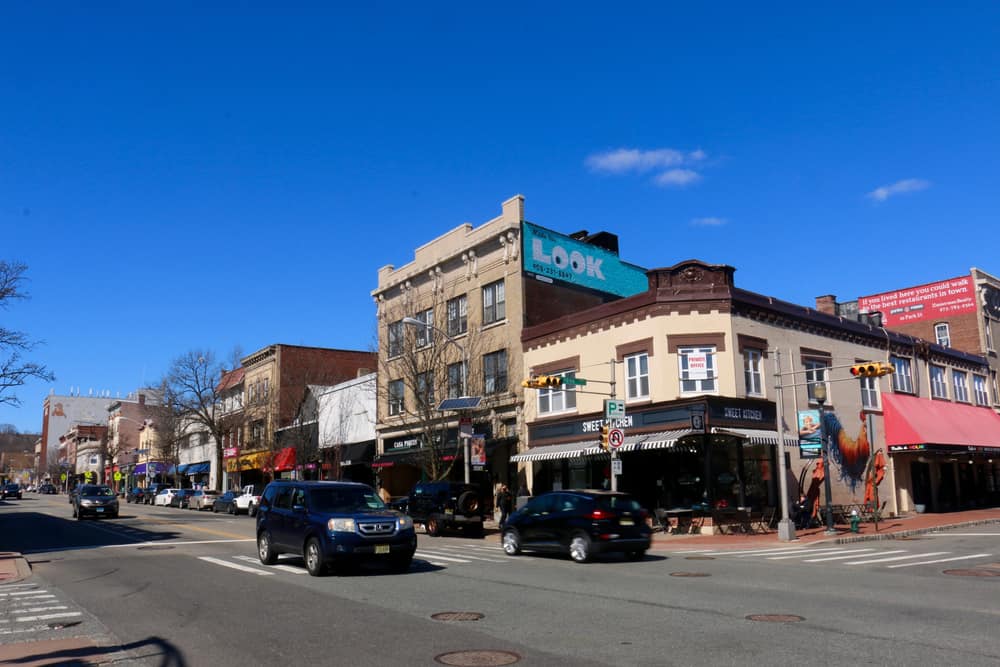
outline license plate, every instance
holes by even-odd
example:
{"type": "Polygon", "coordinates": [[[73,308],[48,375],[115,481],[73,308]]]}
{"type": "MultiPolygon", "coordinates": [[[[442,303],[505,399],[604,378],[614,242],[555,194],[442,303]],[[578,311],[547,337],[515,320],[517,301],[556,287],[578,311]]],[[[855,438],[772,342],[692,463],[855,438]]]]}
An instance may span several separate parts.
{"type": "Polygon", "coordinates": [[[374,554],[386,554],[390,553],[390,545],[376,545],[374,548],[374,554]]]}
{"type": "Polygon", "coordinates": [[[634,521],[630,518],[622,518],[619,520],[619,524],[623,526],[630,526],[634,525],[634,521]]]}
{"type": "Polygon", "coordinates": [[[444,513],[447,515],[452,515],[454,514],[454,510],[452,509],[445,509],[444,513]]]}
{"type": "Polygon", "coordinates": [[[104,512],[104,508],[100,507],[97,507],[95,511],[99,513],[104,512]]]}

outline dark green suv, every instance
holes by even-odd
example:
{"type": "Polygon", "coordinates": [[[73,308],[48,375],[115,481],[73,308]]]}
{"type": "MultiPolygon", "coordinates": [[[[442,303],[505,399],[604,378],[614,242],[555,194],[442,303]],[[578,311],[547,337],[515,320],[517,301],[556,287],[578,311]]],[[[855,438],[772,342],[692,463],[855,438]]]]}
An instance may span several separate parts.
{"type": "Polygon", "coordinates": [[[485,504],[476,485],[447,481],[419,482],[409,494],[406,511],[412,517],[414,522],[423,524],[428,536],[439,536],[443,530],[460,529],[465,533],[474,537],[481,537],[483,533],[484,511],[485,504]]]}

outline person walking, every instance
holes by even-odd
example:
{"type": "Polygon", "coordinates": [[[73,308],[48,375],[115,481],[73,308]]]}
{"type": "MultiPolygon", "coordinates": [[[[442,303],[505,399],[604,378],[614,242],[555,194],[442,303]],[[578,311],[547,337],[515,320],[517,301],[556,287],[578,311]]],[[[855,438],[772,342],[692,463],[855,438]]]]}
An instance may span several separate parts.
{"type": "Polygon", "coordinates": [[[384,486],[379,485],[378,492],[379,497],[384,503],[388,505],[391,500],[391,495],[384,486]]]}
{"type": "Polygon", "coordinates": [[[496,503],[500,510],[499,528],[503,528],[511,511],[513,503],[513,496],[506,484],[501,484],[500,489],[497,494],[496,503]]]}

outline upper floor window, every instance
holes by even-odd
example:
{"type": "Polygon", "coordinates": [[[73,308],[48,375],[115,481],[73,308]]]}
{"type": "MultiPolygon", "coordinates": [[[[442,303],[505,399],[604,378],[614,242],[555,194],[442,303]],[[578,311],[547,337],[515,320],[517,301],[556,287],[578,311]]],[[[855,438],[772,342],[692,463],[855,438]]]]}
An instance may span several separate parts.
{"type": "Polygon", "coordinates": [[[483,287],[482,291],[483,297],[483,324],[485,325],[505,319],[505,287],[504,280],[500,280],[483,287]]]}
{"type": "Polygon", "coordinates": [[[992,322],[989,316],[985,316],[984,324],[986,348],[989,351],[994,351],[994,345],[992,327],[992,322]]]}
{"type": "Polygon", "coordinates": [[[863,408],[872,409],[879,409],[878,377],[864,377],[860,379],[861,404],[863,408]]]}
{"type": "Polygon", "coordinates": [[[973,375],[973,385],[976,405],[987,406],[989,403],[989,399],[987,389],[986,377],[979,375],[973,375]]]}
{"type": "MultiPolygon", "coordinates": [[[[815,359],[807,359],[804,361],[805,371],[805,376],[808,400],[812,402],[816,402],[815,386],[820,383],[827,384],[827,374],[829,363],[828,361],[815,359]]],[[[827,397],[826,401],[829,402],[830,398],[829,386],[826,385],[827,397]]]]}
{"type": "Polygon", "coordinates": [[[467,295],[463,294],[455,298],[448,300],[446,304],[447,332],[449,336],[454,336],[466,333],[468,329],[467,314],[468,314],[467,295]]]}
{"type": "Polygon", "coordinates": [[[264,377],[262,387],[263,398],[267,398],[269,394],[269,378],[264,377]]]}
{"type": "Polygon", "coordinates": [[[507,357],[506,350],[500,350],[483,356],[484,394],[488,395],[505,392],[508,388],[507,357]]]}
{"type": "Polygon", "coordinates": [[[416,314],[415,318],[421,322],[423,326],[416,326],[416,347],[421,348],[433,344],[433,339],[432,330],[434,324],[433,317],[433,308],[429,308],[416,314]]]}
{"type": "Polygon", "coordinates": [[[395,322],[390,323],[387,328],[388,346],[388,355],[390,358],[402,355],[403,335],[403,322],[400,320],[395,322]]]}
{"type": "Polygon", "coordinates": [[[763,361],[763,352],[760,350],[748,348],[744,350],[744,371],[746,391],[747,395],[758,396],[764,396],[762,363],[763,361]]]}
{"type": "Polygon", "coordinates": [[[447,365],[448,393],[447,398],[456,398],[466,396],[466,367],[465,362],[460,362],[447,365]]]}
{"type": "Polygon", "coordinates": [[[649,397],[648,352],[642,352],[641,353],[630,355],[624,357],[626,383],[626,399],[641,399],[649,397]]]}
{"type": "Polygon", "coordinates": [[[433,377],[433,372],[424,372],[416,375],[415,391],[417,404],[418,408],[424,411],[434,409],[435,403],[435,397],[433,377]]]}
{"type": "Polygon", "coordinates": [[[893,356],[889,359],[896,371],[892,374],[892,386],[894,391],[898,392],[913,393],[913,387],[911,371],[911,363],[909,359],[900,357],[893,356]]]}
{"type": "Polygon", "coordinates": [[[715,393],[717,385],[716,381],[715,346],[707,346],[705,347],[678,347],[678,354],[681,384],[681,393],[715,393]]]}
{"type": "Polygon", "coordinates": [[[967,379],[967,374],[966,372],[953,369],[952,372],[954,392],[954,400],[960,402],[969,402],[969,397],[967,379]]]}
{"type": "MultiPolygon", "coordinates": [[[[576,394],[575,387],[563,387],[559,389],[549,388],[538,390],[538,414],[548,414],[576,410],[576,394]]],[[[557,372],[547,373],[547,375],[553,375],[565,378],[575,378],[576,370],[565,370],[557,372]]]]}
{"type": "Polygon", "coordinates": [[[950,331],[948,323],[940,323],[935,325],[935,334],[937,343],[942,346],[950,347],[950,331]]]}
{"type": "Polygon", "coordinates": [[[997,371],[991,369],[990,373],[992,394],[992,398],[993,404],[1000,403],[1000,383],[998,383],[997,375],[997,371]]]}
{"type": "Polygon", "coordinates": [[[403,413],[404,405],[404,383],[402,379],[390,381],[388,385],[388,407],[389,415],[399,415],[403,413]]]}
{"type": "Polygon", "coordinates": [[[947,398],[947,385],[945,377],[945,371],[944,367],[935,365],[930,365],[929,372],[930,372],[931,392],[932,397],[937,398],[947,398]]]}

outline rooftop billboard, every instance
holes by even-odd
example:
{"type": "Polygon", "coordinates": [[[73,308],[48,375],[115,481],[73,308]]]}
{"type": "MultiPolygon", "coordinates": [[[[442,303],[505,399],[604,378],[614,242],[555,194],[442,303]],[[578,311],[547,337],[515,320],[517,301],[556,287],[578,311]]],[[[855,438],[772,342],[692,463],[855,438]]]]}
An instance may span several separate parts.
{"type": "Polygon", "coordinates": [[[975,291],[971,276],[964,276],[914,287],[858,298],[859,312],[881,312],[883,326],[891,326],[915,322],[941,320],[960,314],[976,312],[975,291]]]}

